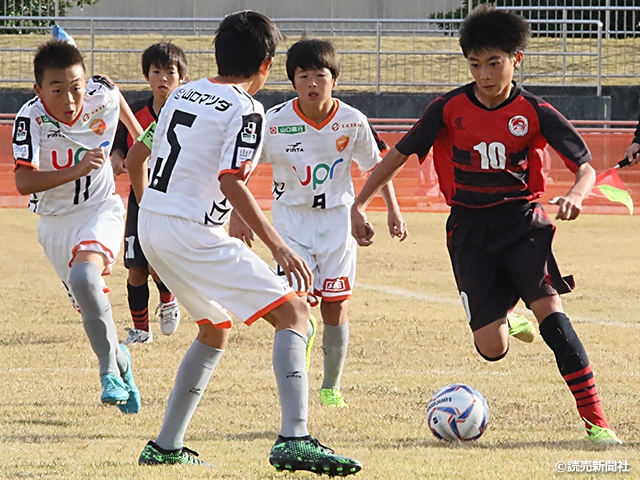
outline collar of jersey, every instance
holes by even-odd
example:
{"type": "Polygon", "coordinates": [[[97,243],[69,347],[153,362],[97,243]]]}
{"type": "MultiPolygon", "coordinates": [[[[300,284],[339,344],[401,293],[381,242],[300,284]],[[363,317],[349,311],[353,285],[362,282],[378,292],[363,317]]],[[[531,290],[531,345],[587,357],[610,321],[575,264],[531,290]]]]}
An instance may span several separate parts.
{"type": "Polygon", "coordinates": [[[83,109],[79,111],[77,115],[72,120],[70,123],[65,122],[57,118],[48,110],[47,106],[42,98],[40,98],[40,100],[45,110],[48,115],[49,116],[58,122],[62,123],[68,126],[73,126],[73,124],[79,119],[82,114],[84,107],[84,101],[83,104],[83,109]]]}
{"type": "Polygon", "coordinates": [[[466,94],[470,101],[475,105],[483,109],[488,111],[492,111],[497,110],[506,106],[513,102],[515,98],[519,95],[521,91],[521,87],[518,86],[515,81],[512,80],[513,87],[511,92],[508,98],[504,102],[497,106],[493,108],[489,108],[482,104],[476,97],[473,90],[473,86],[475,85],[475,82],[472,82],[466,85],[466,94]]]}
{"type": "Polygon", "coordinates": [[[315,129],[320,130],[328,124],[335,116],[337,112],[339,107],[339,103],[337,99],[333,99],[334,103],[334,107],[328,117],[321,123],[317,123],[305,116],[303,112],[300,109],[298,103],[298,98],[293,99],[293,108],[296,114],[306,123],[315,129]]]}

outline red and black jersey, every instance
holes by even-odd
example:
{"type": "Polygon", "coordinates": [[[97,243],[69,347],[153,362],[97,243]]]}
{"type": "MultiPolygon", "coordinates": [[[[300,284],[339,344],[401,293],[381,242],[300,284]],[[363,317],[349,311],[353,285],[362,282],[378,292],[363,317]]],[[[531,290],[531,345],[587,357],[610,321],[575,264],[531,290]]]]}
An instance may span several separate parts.
{"type": "MultiPolygon", "coordinates": [[[[144,131],[152,122],[157,121],[157,117],[154,112],[153,107],[153,96],[146,99],[137,100],[130,105],[131,110],[144,131]]],[[[134,140],[129,133],[125,125],[120,121],[116,134],[113,145],[112,151],[117,150],[121,150],[126,157],[128,150],[133,144],[134,140]]]]}
{"type": "Polygon", "coordinates": [[[574,173],[581,164],[591,161],[591,155],[586,144],[572,125],[547,102],[515,85],[509,98],[497,108],[489,109],[478,101],[473,91],[474,83],[469,83],[435,99],[410,131],[396,145],[397,150],[404,155],[417,154],[422,163],[432,146],[435,167],[441,190],[448,205],[460,205],[472,208],[484,208],[516,200],[534,200],[544,194],[545,182],[543,171],[544,148],[547,144],[557,151],[569,169],[574,173]]]}

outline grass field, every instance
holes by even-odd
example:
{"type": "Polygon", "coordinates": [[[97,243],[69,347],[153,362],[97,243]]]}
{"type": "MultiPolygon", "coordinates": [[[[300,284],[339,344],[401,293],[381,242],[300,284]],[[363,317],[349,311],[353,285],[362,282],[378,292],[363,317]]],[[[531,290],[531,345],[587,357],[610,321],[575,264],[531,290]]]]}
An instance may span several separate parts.
{"type": "MultiPolygon", "coordinates": [[[[358,281],[350,312],[352,335],[343,382],[343,393],[351,408],[342,410],[322,409],[318,402],[322,360],[321,341],[316,342],[310,374],[310,429],[321,441],[360,460],[365,465],[358,479],[545,479],[640,478],[640,428],[638,288],[640,217],[584,215],[575,222],[559,224],[554,251],[564,273],[574,273],[579,288],[563,302],[590,356],[606,413],[624,445],[604,450],[586,442],[571,395],[557,371],[552,354],[539,337],[531,345],[513,341],[508,357],[497,363],[487,363],[477,355],[456,292],[444,242],[445,214],[406,214],[411,237],[402,245],[383,235],[384,214],[369,215],[379,233],[373,246],[360,249],[358,281]],[[469,383],[487,397],[493,419],[482,439],[472,444],[452,444],[436,441],[424,421],[428,399],[439,387],[455,382],[469,383]],[[555,473],[556,462],[628,461],[630,474],[555,473]]],[[[272,329],[264,322],[234,328],[229,345],[187,433],[186,443],[215,467],[137,467],[136,460],[146,441],[156,437],[178,365],[198,329],[185,312],[179,329],[172,337],[163,337],[154,318],[155,343],[132,347],[134,373],[142,392],[143,408],[139,415],[123,416],[117,408],[101,406],[96,360],[77,315],[36,240],[36,216],[24,210],[0,209],[0,242],[1,358],[4,384],[0,396],[0,479],[162,479],[189,478],[232,479],[317,478],[307,473],[277,474],[266,459],[279,428],[279,407],[271,364],[272,329]]],[[[108,281],[120,338],[130,321],[125,298],[126,273],[120,259],[108,281]]]]}
{"type": "MultiPolygon", "coordinates": [[[[457,36],[427,36],[417,33],[404,36],[385,36],[381,37],[380,81],[389,85],[383,87],[382,91],[442,91],[442,86],[427,87],[414,84],[463,84],[471,80],[465,60],[461,55],[447,52],[460,52],[457,36]]],[[[74,38],[84,52],[88,70],[97,73],[105,73],[128,88],[148,89],[141,72],[140,53],[150,44],[163,40],[171,40],[187,51],[191,79],[215,75],[216,69],[211,36],[182,36],[165,32],[154,35],[132,35],[125,30],[121,35],[97,35],[95,42],[95,58],[90,56],[91,40],[88,35],[78,35],[74,38]],[[139,82],[136,87],[131,81],[139,82]]],[[[525,79],[525,84],[580,84],[595,85],[597,70],[597,39],[570,38],[565,47],[561,38],[543,37],[532,39],[524,61],[524,72],[532,77],[525,79]],[[574,55],[567,56],[563,67],[563,57],[559,55],[539,55],[535,52],[560,52],[564,49],[574,55]],[[565,68],[566,78],[561,74],[565,68]]],[[[352,36],[339,34],[330,38],[341,53],[342,68],[338,89],[349,90],[372,91],[377,80],[377,40],[374,35],[352,36]]],[[[2,83],[6,87],[31,87],[33,49],[50,37],[43,35],[0,35],[0,79],[7,80],[25,79],[25,82],[2,83]]],[[[640,59],[640,38],[623,39],[602,39],[602,70],[604,85],[634,85],[640,73],[638,67],[640,59]],[[628,75],[628,77],[609,77],[612,75],[628,75]]],[[[285,69],[284,53],[289,45],[297,40],[299,36],[293,36],[280,47],[266,90],[279,90],[288,85],[285,69]]]]}

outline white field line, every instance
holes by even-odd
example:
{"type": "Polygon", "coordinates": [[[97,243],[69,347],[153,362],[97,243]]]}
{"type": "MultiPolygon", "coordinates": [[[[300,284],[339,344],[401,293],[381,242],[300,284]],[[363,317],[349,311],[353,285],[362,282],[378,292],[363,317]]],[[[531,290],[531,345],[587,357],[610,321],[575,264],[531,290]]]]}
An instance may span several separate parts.
{"type": "MultiPolygon", "coordinates": [[[[460,306],[461,315],[463,314],[462,303],[458,298],[450,297],[440,297],[388,286],[377,286],[358,283],[356,289],[361,289],[403,298],[420,300],[429,303],[435,303],[460,306]]],[[[575,316],[570,316],[571,322],[590,324],[613,327],[639,329],[640,324],[636,323],[627,323],[579,317],[575,316]]],[[[527,309],[518,307],[515,312],[526,315],[532,320],[533,314],[527,309]]]]}

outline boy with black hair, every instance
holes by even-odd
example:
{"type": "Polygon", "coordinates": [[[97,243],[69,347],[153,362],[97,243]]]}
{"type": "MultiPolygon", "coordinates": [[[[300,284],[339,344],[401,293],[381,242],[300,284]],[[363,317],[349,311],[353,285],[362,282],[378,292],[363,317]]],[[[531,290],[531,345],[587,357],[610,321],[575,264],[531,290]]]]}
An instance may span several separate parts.
{"type": "Polygon", "coordinates": [[[528,22],[515,14],[484,4],[472,11],[460,27],[460,45],[475,81],[439,97],[430,104],[421,118],[387,155],[365,184],[352,209],[353,234],[361,245],[372,243],[364,211],[374,193],[395,175],[414,152],[422,161],[432,147],[441,190],[452,210],[446,225],[447,244],[457,285],[473,334],[477,352],[488,361],[500,361],[508,352],[507,313],[521,297],[538,320],[541,337],[554,353],[559,370],[575,399],[579,415],[584,421],[589,440],[598,443],[621,443],[607,421],[597,392],[593,373],[583,346],[562,308],[559,295],[573,289],[572,278],[561,276],[551,248],[555,227],[540,204],[533,202],[544,193],[543,162],[544,148],[548,144],[557,151],[567,166],[576,176],[575,182],[567,194],[551,201],[558,206],[557,220],[574,220],[581,213],[583,200],[589,193],[595,181],[595,172],[589,164],[591,154],[579,134],[564,117],[543,100],[527,92],[513,82],[513,72],[520,64],[530,33],[528,22]]]}
{"type": "MultiPolygon", "coordinates": [[[[286,69],[289,80],[298,94],[296,98],[274,107],[266,113],[266,136],[261,160],[272,164],[274,200],[272,206],[274,227],[287,244],[307,262],[315,277],[309,298],[312,305],[320,303],[323,326],[324,377],[319,393],[321,405],[332,407],[348,407],[340,390],[342,372],[349,342],[348,303],[354,287],[356,267],[357,243],[351,234],[349,208],[355,196],[350,167],[354,161],[364,171],[371,171],[380,161],[380,148],[386,149],[386,145],[372,128],[364,114],[332,96],[340,71],[339,57],[333,44],[326,40],[305,38],[293,44],[287,52],[286,69]]],[[[391,236],[404,240],[408,234],[390,181],[381,192],[388,209],[387,223],[391,236]]],[[[249,238],[232,224],[229,233],[251,242],[249,238]]],[[[315,332],[315,319],[311,318],[311,327],[315,332]]],[[[239,220],[234,215],[232,222],[239,220]]]]}
{"type": "Polygon", "coordinates": [[[34,58],[35,89],[37,97],[26,103],[17,114],[13,134],[16,186],[21,195],[31,194],[30,209],[39,214],[38,237],[47,257],[65,286],[74,305],[81,313],[84,328],[99,362],[102,389],[101,402],[107,404],[117,404],[123,413],[137,413],[140,409],[140,393],[133,380],[130,354],[124,345],[119,346],[110,303],[106,295],[102,275],[108,275],[119,251],[124,225],[124,206],[116,193],[111,164],[105,160],[105,150],[112,145],[119,118],[133,135],[138,135],[142,130],[118,89],[108,77],[96,75],[86,82],[83,56],[73,44],[59,40],[50,40],[39,47],[34,58]]]}
{"type": "MultiPolygon", "coordinates": [[[[138,206],[134,192],[132,187],[128,199],[124,241],[125,241],[124,264],[128,270],[127,287],[127,297],[134,328],[126,328],[128,335],[123,344],[152,343],[153,335],[149,325],[149,291],[148,278],[150,274],[159,290],[160,301],[156,310],[159,318],[162,334],[169,335],[174,333],[180,321],[180,308],[175,298],[153,270],[149,266],[140,247],[137,230],[138,206]]],[[[153,94],[147,99],[138,100],[131,105],[132,110],[143,128],[147,128],[151,123],[156,121],[159,113],[171,92],[185,80],[187,69],[187,60],[183,50],[170,42],[161,42],[149,46],[141,56],[142,71],[151,88],[153,94]]],[[[121,124],[117,131],[111,155],[112,164],[116,175],[126,172],[126,156],[133,143],[133,138],[127,131],[125,126],[121,124]]]]}
{"type": "MultiPolygon", "coordinates": [[[[267,220],[245,184],[260,155],[264,130],[264,109],[253,97],[266,81],[281,34],[268,18],[256,12],[244,11],[225,17],[218,28],[214,42],[218,76],[188,83],[171,95],[158,118],[152,149],[149,183],[140,202],[139,223],[140,244],[149,262],[199,325],[199,333],[181,363],[158,437],[146,445],[139,458],[140,465],[175,464],[204,464],[193,451],[182,446],[185,431],[214,370],[225,349],[231,325],[228,315],[217,302],[249,325],[262,317],[274,326],[273,366],[280,396],[282,423],[279,436],[271,450],[269,461],[278,470],[305,470],[332,475],[346,476],[361,470],[360,462],[336,454],[309,435],[307,428],[308,410],[308,381],[305,369],[306,328],[309,311],[306,302],[299,298],[289,285],[293,280],[305,290],[311,285],[312,275],[304,261],[287,246],[267,220]],[[289,284],[277,276],[266,263],[237,239],[230,238],[223,227],[233,207],[265,243],[285,272],[289,284]]],[[[136,162],[138,179],[144,175],[143,163],[136,162]]]]}

